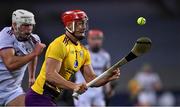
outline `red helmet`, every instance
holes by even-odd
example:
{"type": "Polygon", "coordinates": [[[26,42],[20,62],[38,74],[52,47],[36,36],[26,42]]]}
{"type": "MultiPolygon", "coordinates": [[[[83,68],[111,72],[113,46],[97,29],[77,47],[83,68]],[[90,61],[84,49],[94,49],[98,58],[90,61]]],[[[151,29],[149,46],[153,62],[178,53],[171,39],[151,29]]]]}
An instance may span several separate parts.
{"type": "Polygon", "coordinates": [[[90,31],[89,29],[88,36],[99,36],[103,37],[103,32],[101,30],[97,29],[91,29],[90,31]]]}
{"type": "Polygon", "coordinates": [[[61,19],[62,17],[62,21],[65,26],[67,26],[67,23],[70,22],[77,20],[88,20],[88,18],[85,12],[81,10],[70,10],[72,11],[67,11],[63,13],[61,19]]]}

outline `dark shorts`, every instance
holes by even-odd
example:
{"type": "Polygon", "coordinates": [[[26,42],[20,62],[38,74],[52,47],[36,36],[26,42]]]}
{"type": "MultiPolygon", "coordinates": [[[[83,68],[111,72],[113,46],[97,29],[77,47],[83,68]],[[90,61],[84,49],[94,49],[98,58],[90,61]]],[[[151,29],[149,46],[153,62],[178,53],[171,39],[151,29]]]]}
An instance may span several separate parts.
{"type": "Polygon", "coordinates": [[[56,104],[52,101],[54,100],[49,97],[44,95],[41,95],[35,92],[31,89],[28,89],[30,90],[26,93],[25,102],[25,106],[56,106],[56,104]]]}

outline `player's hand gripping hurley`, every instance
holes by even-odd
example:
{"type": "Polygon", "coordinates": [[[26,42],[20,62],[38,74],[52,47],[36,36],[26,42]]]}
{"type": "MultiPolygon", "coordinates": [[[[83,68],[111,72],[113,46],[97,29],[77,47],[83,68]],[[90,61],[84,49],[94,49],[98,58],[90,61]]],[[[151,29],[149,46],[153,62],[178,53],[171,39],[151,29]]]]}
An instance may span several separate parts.
{"type": "MultiPolygon", "coordinates": [[[[120,67],[125,64],[138,57],[144,54],[145,53],[147,53],[151,48],[151,43],[152,45],[151,39],[150,39],[146,37],[142,37],[138,39],[135,44],[130,53],[125,57],[124,57],[116,63],[111,67],[96,78],[90,82],[86,84],[88,88],[89,87],[91,86],[95,83],[102,78],[103,78],[111,74],[113,70],[114,70],[119,67],[120,67]]],[[[72,96],[76,99],[78,99],[79,94],[75,92],[74,92],[72,96]]]]}

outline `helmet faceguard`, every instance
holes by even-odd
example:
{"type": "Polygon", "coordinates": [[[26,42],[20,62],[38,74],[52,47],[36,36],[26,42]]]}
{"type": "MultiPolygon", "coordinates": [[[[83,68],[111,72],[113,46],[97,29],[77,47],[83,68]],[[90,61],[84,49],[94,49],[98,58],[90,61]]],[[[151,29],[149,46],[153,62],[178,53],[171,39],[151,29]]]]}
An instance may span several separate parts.
{"type": "Polygon", "coordinates": [[[67,11],[64,13],[63,13],[62,17],[61,17],[66,30],[77,38],[79,37],[77,36],[82,36],[84,37],[86,32],[88,29],[88,18],[85,12],[80,10],[73,10],[71,11],[67,11]],[[82,35],[78,35],[76,30],[78,27],[76,26],[78,26],[77,22],[80,21],[81,21],[83,25],[83,29],[82,27],[80,32],[81,34],[82,35]],[[69,24],[71,24],[71,28],[69,28],[69,24]]]}
{"type": "Polygon", "coordinates": [[[35,21],[33,13],[30,12],[22,9],[17,9],[19,10],[14,11],[12,15],[12,23],[15,24],[14,29],[15,35],[17,36],[18,40],[27,40],[30,36],[32,32],[32,30],[28,31],[30,32],[24,32],[26,31],[20,30],[20,29],[22,25],[26,25],[24,26],[30,25],[34,26],[35,25],[35,21]]]}

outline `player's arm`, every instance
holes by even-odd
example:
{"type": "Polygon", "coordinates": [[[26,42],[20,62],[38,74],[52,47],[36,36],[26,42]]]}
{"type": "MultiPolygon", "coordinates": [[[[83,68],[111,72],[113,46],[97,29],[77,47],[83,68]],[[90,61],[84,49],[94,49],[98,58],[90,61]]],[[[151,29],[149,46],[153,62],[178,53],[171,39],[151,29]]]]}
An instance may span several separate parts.
{"type": "MultiPolygon", "coordinates": [[[[81,72],[85,79],[87,83],[88,83],[97,77],[92,67],[91,62],[90,54],[88,50],[87,49],[86,54],[85,62],[84,64],[81,68],[81,72]]],[[[90,87],[97,87],[105,85],[106,83],[115,79],[119,78],[120,74],[120,70],[119,69],[115,69],[112,73],[112,74],[103,78],[99,80],[92,86],[90,87]]]]}
{"type": "Polygon", "coordinates": [[[87,88],[84,82],[84,84],[76,84],[67,80],[60,75],[59,72],[61,72],[61,68],[62,62],[65,57],[67,53],[66,47],[64,43],[60,42],[55,42],[57,41],[53,42],[52,42],[49,47],[47,51],[48,53],[47,52],[46,68],[46,80],[52,84],[60,88],[69,89],[71,90],[80,92],[80,93],[85,91],[87,88]]]}
{"type": "Polygon", "coordinates": [[[154,76],[154,89],[157,91],[161,90],[162,86],[161,80],[159,76],[156,74],[154,76]]]}
{"type": "Polygon", "coordinates": [[[63,63],[55,59],[51,58],[47,58],[46,65],[46,77],[47,81],[58,87],[62,88],[67,89],[73,90],[76,86],[75,84],[69,81],[68,81],[61,76],[58,72],[59,72],[62,64],[63,63]]]}
{"type": "Polygon", "coordinates": [[[44,44],[39,43],[37,44],[36,44],[35,48],[32,53],[28,54],[24,56],[15,56],[15,50],[13,48],[9,48],[0,50],[0,55],[4,63],[9,71],[13,71],[21,67],[29,62],[37,56],[41,54],[42,51],[45,46],[44,44]]]}
{"type": "Polygon", "coordinates": [[[71,90],[76,91],[80,91],[84,92],[85,89],[86,91],[85,87],[86,89],[86,85],[84,84],[76,84],[63,78],[58,72],[60,71],[62,63],[61,61],[51,58],[47,58],[46,65],[46,80],[52,84],[60,88],[68,89],[71,90]]]}
{"type": "Polygon", "coordinates": [[[28,68],[29,80],[29,86],[30,88],[31,84],[32,86],[35,81],[35,73],[37,65],[38,57],[37,56],[28,64],[28,68]]]}
{"type": "MultiPolygon", "coordinates": [[[[111,82],[109,82],[104,86],[104,90],[107,97],[109,98],[114,94],[114,90],[111,84],[111,82]]],[[[111,63],[111,58],[109,54],[107,54],[106,57],[107,61],[105,66],[104,71],[108,69],[109,67],[110,69],[111,63]]]]}
{"type": "MultiPolygon", "coordinates": [[[[108,76],[105,77],[99,80],[92,86],[90,87],[97,87],[102,86],[109,82],[110,81],[114,80],[119,78],[120,74],[120,71],[118,67],[117,69],[112,72],[112,75],[108,76]]],[[[91,81],[97,77],[94,71],[93,70],[92,66],[90,65],[84,65],[81,69],[81,71],[87,83],[91,81]]]]}
{"type": "Polygon", "coordinates": [[[111,85],[111,82],[108,82],[104,87],[105,89],[105,93],[107,97],[108,98],[109,98],[114,95],[114,91],[111,85]]]}

